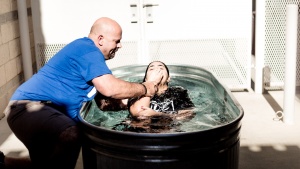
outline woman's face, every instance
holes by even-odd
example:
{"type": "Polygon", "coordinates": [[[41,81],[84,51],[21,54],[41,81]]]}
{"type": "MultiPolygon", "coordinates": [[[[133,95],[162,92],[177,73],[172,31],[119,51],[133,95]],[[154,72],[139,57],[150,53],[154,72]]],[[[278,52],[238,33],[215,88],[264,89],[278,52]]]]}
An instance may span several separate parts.
{"type": "Polygon", "coordinates": [[[155,71],[160,71],[162,73],[163,77],[161,81],[161,84],[167,84],[170,80],[170,76],[169,78],[168,72],[164,64],[158,61],[154,61],[156,62],[152,62],[148,67],[148,69],[146,75],[146,81],[150,79],[151,78],[151,74],[155,71]]]}

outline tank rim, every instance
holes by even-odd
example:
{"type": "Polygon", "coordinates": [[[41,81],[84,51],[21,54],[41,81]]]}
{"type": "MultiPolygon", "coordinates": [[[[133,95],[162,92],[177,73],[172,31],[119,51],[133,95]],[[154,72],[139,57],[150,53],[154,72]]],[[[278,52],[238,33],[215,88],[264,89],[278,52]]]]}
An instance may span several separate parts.
{"type": "MultiPolygon", "coordinates": [[[[93,129],[93,130],[100,131],[112,134],[116,134],[128,136],[152,137],[166,137],[175,136],[190,135],[202,133],[207,133],[212,131],[219,130],[232,126],[238,126],[239,130],[241,126],[241,121],[244,115],[244,111],[239,103],[228,88],[226,86],[222,85],[223,88],[233,101],[236,106],[239,110],[240,113],[239,113],[238,117],[229,123],[217,126],[213,128],[201,130],[201,131],[180,132],[164,133],[139,133],[131,132],[119,131],[108,129],[88,123],[88,122],[83,119],[80,114],[81,110],[78,114],[78,117],[81,124],[93,129]]],[[[212,76],[221,84],[220,82],[211,72],[204,68],[190,65],[189,65],[168,64],[168,67],[177,67],[190,68],[204,71],[212,76]]],[[[118,67],[111,69],[112,72],[116,71],[120,69],[125,69],[135,67],[141,67],[148,66],[145,64],[134,64],[130,65],[118,67]]],[[[82,107],[82,109],[87,105],[85,104],[89,104],[89,102],[85,102],[82,107]]]]}

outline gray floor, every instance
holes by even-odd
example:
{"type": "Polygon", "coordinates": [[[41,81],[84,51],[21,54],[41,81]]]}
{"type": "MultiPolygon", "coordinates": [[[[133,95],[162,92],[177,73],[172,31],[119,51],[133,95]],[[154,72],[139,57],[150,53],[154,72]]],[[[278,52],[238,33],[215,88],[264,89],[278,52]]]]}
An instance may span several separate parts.
{"type": "MultiPolygon", "coordinates": [[[[272,91],[267,94],[257,94],[252,91],[247,92],[234,92],[233,94],[244,109],[244,117],[242,120],[242,127],[240,141],[241,141],[239,167],[241,169],[296,169],[300,168],[300,110],[300,95],[297,94],[295,98],[295,113],[294,124],[287,124],[282,121],[277,121],[275,113],[283,110],[283,101],[284,95],[283,91],[272,91]]],[[[28,155],[28,153],[23,145],[11,132],[4,117],[4,119],[0,120],[0,150],[9,156],[15,156],[15,157],[28,155]]],[[[82,169],[82,161],[80,156],[77,164],[76,169],[82,169]]]]}

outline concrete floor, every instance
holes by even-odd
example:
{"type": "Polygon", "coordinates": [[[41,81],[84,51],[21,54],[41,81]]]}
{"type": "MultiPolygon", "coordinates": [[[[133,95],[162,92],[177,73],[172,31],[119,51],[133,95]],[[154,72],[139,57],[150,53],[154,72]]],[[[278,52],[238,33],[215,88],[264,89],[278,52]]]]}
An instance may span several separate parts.
{"type": "Polygon", "coordinates": [[[234,95],[241,105],[243,107],[245,115],[242,121],[241,138],[240,159],[239,163],[240,169],[296,169],[300,169],[300,122],[300,104],[299,95],[296,95],[295,99],[294,124],[290,125],[277,120],[275,112],[282,111],[284,93],[281,91],[275,91],[263,95],[250,92],[234,93],[234,95]]]}
{"type": "MultiPolygon", "coordinates": [[[[244,117],[242,120],[242,125],[240,141],[241,141],[239,167],[241,169],[300,169],[300,95],[296,94],[295,101],[295,113],[294,124],[287,124],[276,119],[276,112],[283,110],[283,99],[284,95],[283,91],[271,91],[266,94],[257,94],[252,91],[247,92],[233,92],[234,97],[236,98],[244,110],[244,117]]],[[[23,144],[12,134],[4,117],[0,122],[0,150],[4,152],[7,155],[16,157],[29,155],[23,144]]],[[[82,161],[80,156],[77,164],[76,169],[82,169],[82,161]]]]}

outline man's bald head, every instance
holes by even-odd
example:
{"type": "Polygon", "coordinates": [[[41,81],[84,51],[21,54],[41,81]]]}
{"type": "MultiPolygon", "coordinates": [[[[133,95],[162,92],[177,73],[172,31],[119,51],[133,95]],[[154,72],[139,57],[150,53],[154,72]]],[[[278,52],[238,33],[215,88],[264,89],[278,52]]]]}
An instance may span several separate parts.
{"type": "Polygon", "coordinates": [[[120,42],[122,38],[122,30],[120,25],[114,20],[106,17],[102,17],[102,18],[97,19],[94,23],[90,31],[90,33],[88,37],[93,40],[96,46],[100,49],[104,56],[106,60],[114,58],[115,54],[118,50],[118,49],[122,47],[121,42],[120,42]]]}
{"type": "Polygon", "coordinates": [[[100,34],[104,34],[117,31],[117,32],[122,31],[121,26],[114,20],[106,17],[102,17],[102,18],[97,19],[94,23],[90,31],[90,34],[98,35],[100,34]]]}

